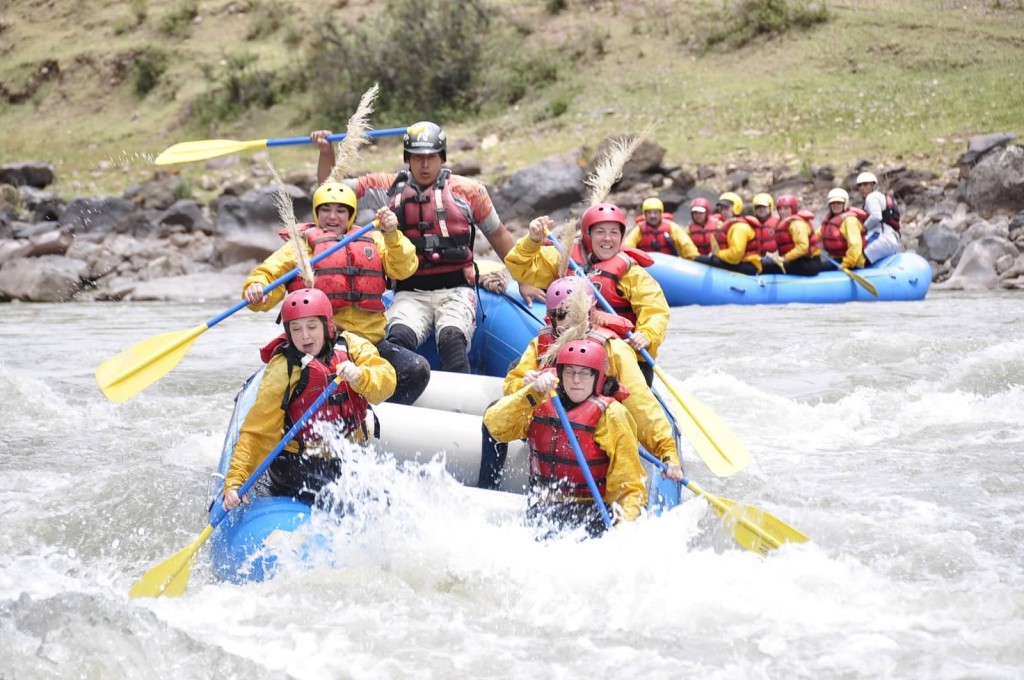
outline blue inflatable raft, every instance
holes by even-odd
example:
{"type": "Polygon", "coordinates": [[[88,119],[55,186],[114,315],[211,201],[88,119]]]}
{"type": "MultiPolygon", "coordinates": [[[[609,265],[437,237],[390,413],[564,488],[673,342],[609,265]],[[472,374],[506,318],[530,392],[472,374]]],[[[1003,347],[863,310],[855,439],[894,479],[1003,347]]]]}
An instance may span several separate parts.
{"type": "Polygon", "coordinates": [[[932,274],[930,266],[924,258],[914,253],[905,252],[888,257],[869,267],[854,272],[875,286],[878,293],[877,299],[865,288],[840,271],[823,272],[813,277],[772,274],[760,276],[749,276],[660,253],[651,253],[655,263],[646,270],[660,283],[670,306],[739,304],[744,305],[802,303],[822,304],[858,301],[906,301],[924,299],[931,284],[932,274]]]}
{"type": "MultiPolygon", "coordinates": [[[[504,296],[481,290],[479,323],[471,348],[471,362],[477,377],[434,372],[427,390],[414,406],[383,404],[373,407],[381,426],[380,448],[400,461],[430,460],[439,452],[445,452],[445,469],[466,486],[474,486],[479,474],[482,412],[490,402],[501,396],[501,382],[511,362],[517,360],[541,325],[543,306],[525,307],[514,284],[504,296]]],[[[213,572],[218,578],[237,583],[263,580],[273,573],[280,550],[294,556],[309,548],[307,536],[296,547],[295,532],[310,520],[311,507],[289,498],[254,496],[250,504],[240,506],[217,525],[210,541],[213,572]]],[[[236,398],[235,408],[227,430],[217,471],[213,476],[208,500],[212,508],[221,502],[220,486],[229,465],[244,417],[254,402],[261,371],[248,380],[236,398]]],[[[520,503],[524,511],[528,452],[523,442],[510,443],[500,491],[476,491],[494,497],[497,504],[520,503]]],[[[680,504],[680,486],[664,479],[659,472],[646,465],[649,482],[649,510],[656,514],[680,504]]],[[[429,357],[433,348],[423,348],[429,357]]],[[[211,510],[211,523],[217,518],[211,510]]]]}

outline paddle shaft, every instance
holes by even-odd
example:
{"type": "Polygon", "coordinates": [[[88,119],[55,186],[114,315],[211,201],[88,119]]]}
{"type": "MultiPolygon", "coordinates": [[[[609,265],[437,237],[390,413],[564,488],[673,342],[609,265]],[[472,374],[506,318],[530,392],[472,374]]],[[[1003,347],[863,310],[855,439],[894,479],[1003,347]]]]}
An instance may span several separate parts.
{"type": "MultiPolygon", "coordinates": [[[[307,135],[300,137],[279,138],[266,140],[266,147],[307,144],[312,143],[311,137],[307,135]]],[[[372,130],[365,132],[366,136],[373,138],[405,134],[407,128],[403,127],[398,127],[379,130],[372,130]]],[[[335,142],[343,140],[347,137],[347,133],[336,133],[325,137],[328,142],[335,142]]]]}
{"type": "Polygon", "coordinates": [[[606,528],[611,528],[612,524],[608,510],[587,462],[567,414],[558,396],[556,391],[552,390],[550,397],[557,412],[563,429],[569,442],[599,511],[606,528]]]}
{"type": "Polygon", "coordinates": [[[866,279],[844,267],[830,256],[822,249],[822,257],[828,262],[848,276],[852,280],[861,286],[877,299],[879,295],[877,288],[866,279]]]}
{"type": "MultiPolygon", "coordinates": [[[[373,229],[375,225],[375,221],[360,228],[353,233],[346,236],[337,243],[309,260],[311,266],[326,258],[373,229]]],[[[205,322],[206,327],[210,328],[219,323],[251,303],[243,299],[227,310],[205,322]]],[[[297,267],[264,287],[264,292],[269,291],[294,279],[301,273],[301,268],[297,267]]]]}

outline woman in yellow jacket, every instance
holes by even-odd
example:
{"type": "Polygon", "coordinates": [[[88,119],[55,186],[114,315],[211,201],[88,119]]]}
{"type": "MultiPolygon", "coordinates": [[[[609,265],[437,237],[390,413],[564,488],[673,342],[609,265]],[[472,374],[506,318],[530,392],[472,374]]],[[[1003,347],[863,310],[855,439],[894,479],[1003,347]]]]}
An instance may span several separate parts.
{"type": "MultiPolygon", "coordinates": [[[[616,379],[628,394],[620,399],[637,425],[640,443],[668,466],[665,476],[680,482],[684,476],[670,422],[645,380],[632,349],[612,331],[597,322],[597,315],[588,285],[578,276],[567,276],[554,281],[547,289],[548,323],[528,345],[517,364],[510,369],[504,380],[503,393],[507,396],[532,383],[551,364],[543,362],[548,350],[569,327],[579,321],[571,318],[570,309],[575,305],[585,306],[590,317],[583,320],[589,336],[603,341],[608,363],[607,375],[616,379]]],[[[482,457],[478,484],[479,488],[498,489],[507,450],[485,426],[483,430],[482,457]]]]}
{"type": "MultiPolygon", "coordinates": [[[[584,270],[616,313],[632,321],[636,329],[626,342],[638,353],[645,349],[655,358],[664,339],[670,318],[669,306],[660,285],[644,268],[652,262],[644,252],[630,248],[623,250],[622,241],[626,226],[625,212],[613,204],[599,203],[587,209],[581,218],[581,237],[574,246],[572,257],[584,270]]],[[[556,247],[543,245],[543,241],[555,224],[549,216],[542,216],[531,221],[528,234],[520,238],[505,258],[506,266],[515,281],[546,289],[559,275],[559,252],[556,247]]],[[[638,358],[640,367],[649,386],[653,381],[653,367],[638,358]]]]}
{"type": "Polygon", "coordinates": [[[620,522],[638,519],[647,501],[646,478],[639,456],[635,424],[625,407],[606,392],[615,390],[611,380],[606,388],[607,356],[602,344],[589,339],[570,341],[558,353],[554,370],[543,371],[534,381],[490,406],[484,414],[484,424],[500,442],[526,438],[530,448],[530,479],[528,520],[553,529],[583,527],[592,535],[601,535],[605,527],[561,420],[549,399],[560,399],[591,475],[614,518],[620,522]],[[558,385],[555,397],[551,391],[558,385]]]}
{"type": "MultiPolygon", "coordinates": [[[[334,318],[337,325],[370,341],[384,358],[394,366],[399,384],[391,401],[410,405],[423,392],[429,380],[429,362],[414,352],[385,340],[386,322],[383,299],[387,278],[399,280],[407,278],[417,271],[418,260],[414,246],[398,228],[398,219],[391,210],[384,206],[377,213],[378,228],[314,265],[315,287],[327,293],[334,310],[334,318]]],[[[357,207],[356,194],[344,183],[326,182],[315,191],[313,198],[313,223],[297,225],[301,238],[299,244],[308,258],[333,246],[354,224],[357,207]]],[[[253,311],[269,311],[282,300],[287,291],[281,286],[265,294],[264,287],[298,266],[298,251],[287,230],[281,233],[287,242],[254,269],[244,283],[242,296],[253,311]]],[[[287,289],[293,290],[303,287],[298,278],[287,289]]]]}
{"type": "Polygon", "coordinates": [[[240,499],[237,491],[337,375],[345,381],[266,470],[270,495],[292,496],[311,505],[322,487],[339,476],[341,463],[332,451],[332,443],[324,437],[325,429],[332,429],[352,441],[365,442],[370,438],[365,423],[369,404],[378,404],[392,395],[396,385],[395,371],[389,363],[380,357],[373,345],[357,335],[336,330],[330,302],[322,290],[303,289],[288,294],[281,307],[285,333],[260,350],[266,365],[253,404],[244,420],[224,484],[223,509],[230,510],[247,499],[240,499]]]}
{"type": "Polygon", "coordinates": [[[725,221],[721,228],[726,232],[727,248],[721,248],[711,256],[703,255],[696,258],[698,262],[748,275],[755,275],[761,273],[761,248],[754,225],[759,224],[756,217],[743,217],[743,202],[740,196],[732,192],[726,192],[721,195],[718,202],[719,211],[725,221]]]}
{"type": "MultiPolygon", "coordinates": [[[[865,264],[863,251],[865,243],[865,234],[862,218],[867,216],[861,209],[849,208],[849,195],[843,188],[833,188],[827,196],[829,211],[822,223],[819,235],[822,251],[832,258],[842,260],[838,263],[844,269],[864,268],[865,264]]],[[[832,271],[837,269],[834,264],[826,260],[821,265],[822,271],[832,271]]]]}

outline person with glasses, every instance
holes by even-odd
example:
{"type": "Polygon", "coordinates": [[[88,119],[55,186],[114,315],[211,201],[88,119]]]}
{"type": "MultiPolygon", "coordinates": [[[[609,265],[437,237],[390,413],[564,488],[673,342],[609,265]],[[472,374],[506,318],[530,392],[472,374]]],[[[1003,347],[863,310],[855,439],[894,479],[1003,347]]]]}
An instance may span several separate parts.
{"type": "MultiPolygon", "coordinates": [[[[621,401],[639,427],[640,443],[669,466],[666,476],[679,481],[683,476],[676,444],[669,421],[644,379],[634,353],[622,337],[632,330],[632,324],[621,317],[604,313],[595,308],[596,302],[589,284],[580,276],[568,276],[555,280],[548,288],[546,295],[547,323],[528,345],[517,364],[510,369],[503,384],[503,394],[510,395],[535,382],[555,361],[551,350],[562,336],[587,337],[603,345],[609,362],[608,375],[615,378],[628,393],[621,401]]],[[[498,489],[508,447],[493,436],[485,423],[482,429],[482,454],[478,486],[487,489],[498,489]]]]}
{"type": "MultiPolygon", "coordinates": [[[[613,310],[634,323],[635,329],[626,342],[638,353],[646,349],[654,359],[666,333],[670,316],[669,306],[660,285],[645,269],[654,262],[644,251],[622,245],[627,221],[624,213],[616,204],[598,203],[587,209],[581,217],[580,236],[572,249],[571,258],[581,266],[613,310]]],[[[560,251],[555,247],[542,244],[555,223],[549,216],[542,216],[531,221],[528,234],[520,238],[505,258],[505,264],[513,278],[519,283],[546,288],[559,276],[560,251]]],[[[654,373],[653,367],[638,358],[647,386],[652,385],[654,373]]]]}
{"type": "Polygon", "coordinates": [[[484,414],[484,423],[503,443],[525,437],[530,448],[527,521],[555,533],[583,527],[590,536],[600,536],[606,528],[572,444],[552,399],[560,401],[590,474],[615,523],[637,520],[647,502],[646,476],[638,454],[637,426],[627,409],[616,399],[617,385],[614,378],[608,376],[609,360],[603,343],[590,337],[565,343],[558,352],[553,367],[543,371],[532,381],[490,406],[484,414]]]}

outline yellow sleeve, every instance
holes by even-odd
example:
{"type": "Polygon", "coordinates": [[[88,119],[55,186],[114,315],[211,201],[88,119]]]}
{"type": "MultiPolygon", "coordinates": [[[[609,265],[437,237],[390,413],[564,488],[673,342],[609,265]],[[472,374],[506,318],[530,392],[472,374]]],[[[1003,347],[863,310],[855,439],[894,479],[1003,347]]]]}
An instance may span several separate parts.
{"type": "Polygon", "coordinates": [[[385,275],[391,279],[402,280],[410,277],[417,271],[419,262],[414,246],[408,238],[399,230],[393,232],[383,233],[376,230],[370,232],[380,251],[385,275]]]}
{"type": "Polygon", "coordinates": [[[848,246],[847,251],[841,263],[842,268],[851,269],[860,268],[864,266],[863,247],[861,235],[862,225],[858,219],[852,215],[844,219],[840,227],[841,232],[847,240],[848,246]]]}
{"type": "Polygon", "coordinates": [[[510,274],[518,283],[530,285],[545,289],[558,277],[558,266],[559,254],[557,249],[553,246],[546,246],[535,242],[527,235],[520,238],[506,256],[504,262],[510,274]]]}
{"type": "MultiPolygon", "coordinates": [[[[265,286],[289,272],[297,266],[297,261],[295,245],[289,240],[254,269],[243,284],[242,295],[244,299],[244,292],[252,283],[259,283],[265,286]]],[[[253,311],[268,311],[282,301],[286,293],[286,286],[282,285],[277,287],[268,293],[266,303],[249,304],[248,308],[253,311]]],[[[301,245],[308,255],[312,255],[307,243],[302,240],[301,245]]]]}
{"type": "Polygon", "coordinates": [[[595,430],[595,442],[610,457],[606,481],[605,502],[610,506],[618,505],[626,522],[639,518],[642,509],[647,504],[646,476],[639,458],[635,424],[628,411],[620,404],[616,402],[609,404],[595,430]]]}
{"type": "Polygon", "coordinates": [[[344,331],[343,336],[347,343],[350,359],[360,370],[361,374],[359,379],[352,384],[352,388],[358,393],[365,397],[370,404],[378,404],[389,398],[395,391],[397,382],[395,370],[392,365],[380,356],[374,345],[357,335],[344,331]]]}
{"type": "MultiPolygon", "coordinates": [[[[239,489],[282,438],[284,433],[284,412],[281,406],[288,379],[286,361],[282,355],[277,355],[271,360],[264,373],[260,382],[255,400],[243,423],[224,483],[224,490],[239,489]]],[[[280,455],[289,455],[286,451],[280,455]]]]}
{"type": "Polygon", "coordinates": [[[493,438],[500,442],[509,442],[525,437],[532,419],[533,410],[546,399],[548,395],[541,395],[535,392],[530,388],[524,387],[511,394],[507,395],[489,407],[484,413],[483,422],[493,438]]]}
{"type": "Polygon", "coordinates": [[[679,465],[679,457],[672,431],[670,421],[647,384],[638,366],[635,353],[623,340],[612,339],[606,345],[609,357],[609,375],[615,376],[621,385],[629,391],[629,397],[622,402],[636,423],[640,441],[643,447],[668,465],[679,465]]]}
{"type": "Polygon", "coordinates": [[[804,256],[809,255],[809,231],[810,227],[805,221],[799,220],[793,220],[789,226],[789,231],[794,244],[793,249],[784,256],[784,262],[790,262],[804,256]]]}
{"type": "Polygon", "coordinates": [[[523,384],[523,378],[528,371],[539,369],[539,358],[537,355],[538,344],[536,336],[530,342],[516,365],[510,369],[505,378],[503,384],[503,394],[509,395],[519,390],[523,384]]]}
{"type": "Polygon", "coordinates": [[[630,247],[637,248],[639,244],[641,236],[641,229],[635,225],[631,230],[626,233],[622,241],[622,247],[630,247]]]}
{"type": "Polygon", "coordinates": [[[679,225],[675,223],[671,223],[671,232],[673,241],[679,257],[690,260],[694,259],[698,256],[699,252],[688,232],[679,225]]]}
{"type": "Polygon", "coordinates": [[[656,357],[660,346],[664,341],[670,319],[670,309],[661,286],[642,266],[634,264],[623,275],[619,283],[623,296],[627,299],[636,317],[635,331],[643,333],[650,343],[648,350],[652,357],[656,357]]]}

